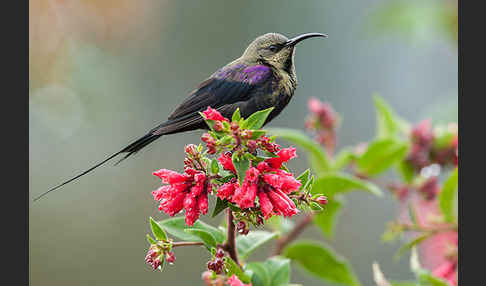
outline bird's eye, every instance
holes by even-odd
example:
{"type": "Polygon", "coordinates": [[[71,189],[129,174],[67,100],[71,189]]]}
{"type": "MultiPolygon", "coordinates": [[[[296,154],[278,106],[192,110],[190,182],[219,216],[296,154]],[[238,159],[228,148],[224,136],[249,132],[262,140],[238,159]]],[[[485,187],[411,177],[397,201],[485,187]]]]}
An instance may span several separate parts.
{"type": "Polygon", "coordinates": [[[276,52],[281,48],[277,45],[272,45],[268,47],[268,51],[269,50],[272,52],[276,52]]]}

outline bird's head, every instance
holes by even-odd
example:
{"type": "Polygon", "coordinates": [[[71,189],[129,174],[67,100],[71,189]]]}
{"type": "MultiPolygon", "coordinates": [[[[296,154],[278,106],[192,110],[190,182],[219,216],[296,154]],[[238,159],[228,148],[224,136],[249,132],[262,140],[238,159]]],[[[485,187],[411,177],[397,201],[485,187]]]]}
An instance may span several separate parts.
{"type": "Polygon", "coordinates": [[[319,33],[310,33],[297,36],[291,39],[289,39],[283,35],[276,33],[268,33],[256,38],[247,48],[241,57],[247,60],[264,63],[272,66],[276,68],[285,70],[289,72],[293,67],[293,57],[296,44],[306,39],[314,37],[327,37],[327,35],[319,33]]]}

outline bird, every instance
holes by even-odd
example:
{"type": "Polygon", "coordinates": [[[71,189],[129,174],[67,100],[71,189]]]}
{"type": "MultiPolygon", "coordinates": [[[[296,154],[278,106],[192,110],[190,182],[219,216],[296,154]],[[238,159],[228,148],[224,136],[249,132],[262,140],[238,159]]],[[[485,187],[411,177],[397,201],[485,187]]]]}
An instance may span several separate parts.
{"type": "Polygon", "coordinates": [[[132,143],[83,172],[37,196],[34,201],[59,188],[83,176],[119,155],[124,155],[115,165],[131,156],[162,136],[200,129],[209,129],[200,113],[209,107],[218,110],[225,118],[230,118],[235,110],[239,108],[241,116],[245,118],[258,111],[274,107],[263,124],[265,125],[277,116],[286,107],[293,96],[297,85],[297,79],[294,62],[295,48],[297,44],[306,39],[317,37],[327,38],[327,34],[317,33],[307,33],[299,35],[290,39],[280,33],[267,33],[256,38],[250,43],[241,56],[216,71],[208,78],[199,84],[187,97],[170,115],[167,120],[160,124],[132,143]]]}

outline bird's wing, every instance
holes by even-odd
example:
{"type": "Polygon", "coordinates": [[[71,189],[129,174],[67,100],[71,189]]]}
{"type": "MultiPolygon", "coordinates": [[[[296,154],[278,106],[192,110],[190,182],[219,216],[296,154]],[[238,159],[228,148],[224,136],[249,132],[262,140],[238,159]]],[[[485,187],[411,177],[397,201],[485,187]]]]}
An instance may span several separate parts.
{"type": "Polygon", "coordinates": [[[176,121],[185,117],[191,117],[210,106],[217,109],[225,105],[247,100],[251,94],[253,89],[266,84],[271,84],[273,73],[270,67],[263,65],[254,65],[234,64],[223,67],[215,73],[208,79],[201,83],[188,97],[169,117],[169,121],[176,121]]]}

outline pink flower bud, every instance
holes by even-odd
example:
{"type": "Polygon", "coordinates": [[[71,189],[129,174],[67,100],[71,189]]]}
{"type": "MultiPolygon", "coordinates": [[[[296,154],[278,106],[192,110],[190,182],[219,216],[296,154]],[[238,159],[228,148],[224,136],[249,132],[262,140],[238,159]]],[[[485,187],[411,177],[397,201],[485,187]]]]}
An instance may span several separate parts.
{"type": "Polygon", "coordinates": [[[219,258],[223,258],[225,254],[225,252],[222,248],[218,248],[216,251],[215,256],[219,258]]]}
{"type": "Polygon", "coordinates": [[[173,252],[167,252],[166,255],[166,261],[170,264],[174,264],[175,260],[175,256],[173,252]]]}
{"type": "Polygon", "coordinates": [[[221,131],[225,128],[224,127],[221,121],[216,121],[213,126],[213,129],[216,131],[221,131]]]}
{"type": "Polygon", "coordinates": [[[239,125],[238,122],[231,122],[231,123],[230,127],[232,131],[237,131],[239,129],[239,125]]]}
{"type": "Polygon", "coordinates": [[[322,205],[326,205],[328,202],[327,197],[325,196],[318,196],[320,197],[316,198],[316,202],[317,202],[322,205]]]}
{"type": "Polygon", "coordinates": [[[193,144],[189,144],[185,146],[185,152],[190,155],[193,156],[197,156],[198,154],[197,150],[197,146],[193,144]]]}

